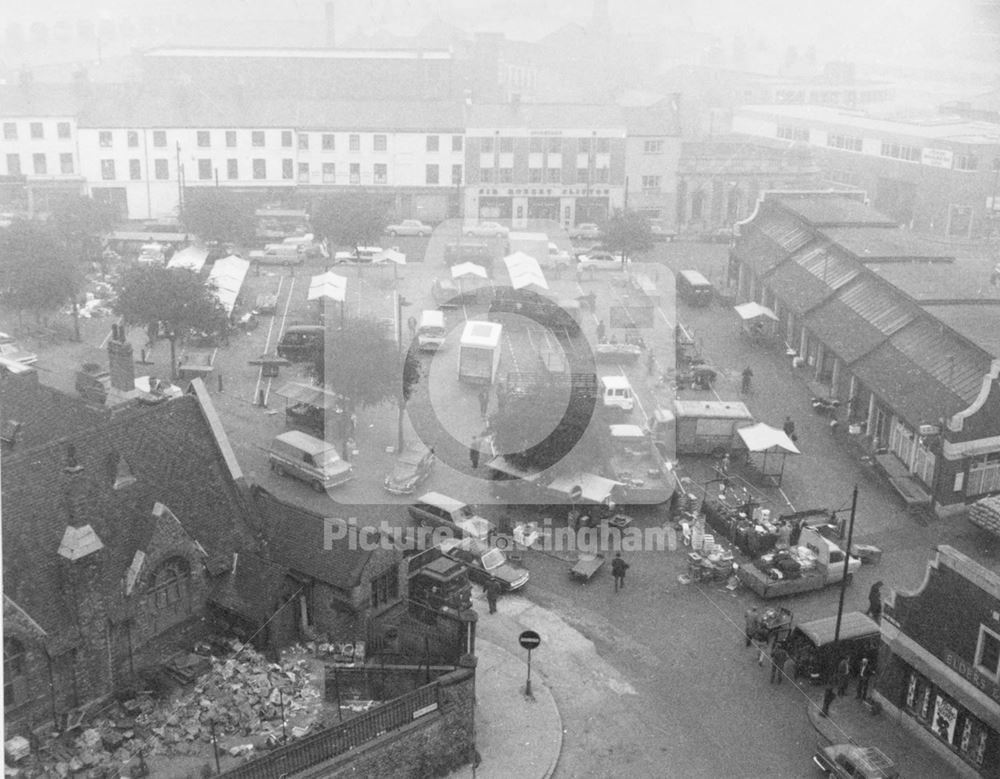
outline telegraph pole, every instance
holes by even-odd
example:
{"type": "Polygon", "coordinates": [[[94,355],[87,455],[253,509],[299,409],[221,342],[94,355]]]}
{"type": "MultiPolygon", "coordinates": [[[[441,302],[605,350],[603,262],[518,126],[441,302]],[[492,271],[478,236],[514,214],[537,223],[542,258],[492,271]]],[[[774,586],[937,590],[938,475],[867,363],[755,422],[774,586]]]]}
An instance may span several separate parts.
{"type": "Polygon", "coordinates": [[[853,490],[852,502],[849,521],[847,541],[845,552],[843,577],[841,581],[839,601],[837,616],[835,627],[834,642],[835,647],[839,641],[846,589],[849,573],[850,550],[852,543],[858,493],[858,487],[856,483],[853,490]]]}

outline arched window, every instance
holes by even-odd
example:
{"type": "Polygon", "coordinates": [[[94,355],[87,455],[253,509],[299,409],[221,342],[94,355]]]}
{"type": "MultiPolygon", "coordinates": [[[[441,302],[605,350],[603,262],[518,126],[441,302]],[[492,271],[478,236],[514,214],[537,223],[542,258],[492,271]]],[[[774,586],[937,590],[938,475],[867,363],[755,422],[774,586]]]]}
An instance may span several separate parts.
{"type": "Polygon", "coordinates": [[[152,597],[152,601],[156,608],[161,609],[169,608],[180,602],[186,600],[190,575],[190,567],[187,561],[180,557],[172,557],[163,562],[156,570],[151,580],[149,590],[152,597]]]}
{"type": "Polygon", "coordinates": [[[23,644],[15,638],[8,637],[4,638],[4,705],[5,709],[25,702],[27,695],[27,681],[25,668],[26,656],[23,644]]]}

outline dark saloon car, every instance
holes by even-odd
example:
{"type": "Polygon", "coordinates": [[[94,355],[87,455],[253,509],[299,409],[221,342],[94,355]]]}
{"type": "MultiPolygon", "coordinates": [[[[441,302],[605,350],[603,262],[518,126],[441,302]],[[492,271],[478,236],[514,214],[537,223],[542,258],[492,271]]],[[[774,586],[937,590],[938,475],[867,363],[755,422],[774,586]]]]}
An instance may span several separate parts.
{"type": "Polygon", "coordinates": [[[392,471],[387,475],[384,481],[384,488],[392,494],[412,494],[427,478],[430,474],[436,461],[436,457],[433,451],[422,444],[416,443],[411,443],[404,448],[395,459],[392,471]]]}
{"type": "Polygon", "coordinates": [[[440,547],[446,556],[463,563],[468,567],[469,579],[483,587],[490,581],[498,581],[502,592],[515,591],[526,585],[529,579],[529,572],[508,562],[505,555],[499,548],[490,546],[476,538],[448,539],[441,542],[440,547]]]}

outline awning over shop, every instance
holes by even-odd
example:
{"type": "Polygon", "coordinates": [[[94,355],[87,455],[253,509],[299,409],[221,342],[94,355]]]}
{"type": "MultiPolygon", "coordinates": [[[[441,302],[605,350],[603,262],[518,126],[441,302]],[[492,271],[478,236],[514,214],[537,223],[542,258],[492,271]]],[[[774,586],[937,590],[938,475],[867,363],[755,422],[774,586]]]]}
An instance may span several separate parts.
{"type": "Polygon", "coordinates": [[[802,453],[784,432],[765,423],[760,422],[746,427],[738,428],[737,432],[750,452],[760,453],[767,452],[772,452],[784,454],[798,454],[802,453]]]}
{"type": "Polygon", "coordinates": [[[489,277],[485,268],[479,265],[469,262],[464,262],[452,266],[451,273],[453,279],[459,279],[465,277],[477,277],[485,279],[489,277]]]}
{"type": "MultiPolygon", "coordinates": [[[[879,633],[879,625],[869,617],[860,612],[847,612],[842,614],[839,638],[844,639],[856,638],[879,633]]],[[[837,616],[832,616],[798,624],[798,629],[803,633],[817,646],[821,646],[831,643],[834,639],[836,628],[837,616]]]]}
{"type": "Polygon", "coordinates": [[[330,272],[312,277],[307,297],[308,300],[329,299],[344,303],[346,295],[347,278],[330,272]]]}

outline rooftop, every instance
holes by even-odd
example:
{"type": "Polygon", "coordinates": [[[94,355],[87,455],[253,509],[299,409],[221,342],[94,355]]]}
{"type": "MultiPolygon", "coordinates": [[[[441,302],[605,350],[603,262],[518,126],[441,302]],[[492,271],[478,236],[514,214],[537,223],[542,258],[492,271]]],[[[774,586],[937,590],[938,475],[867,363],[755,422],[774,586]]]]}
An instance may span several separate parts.
{"type": "Polygon", "coordinates": [[[954,258],[955,252],[948,247],[920,238],[901,228],[887,229],[883,227],[863,227],[835,227],[827,228],[822,231],[829,239],[843,247],[864,263],[886,259],[890,261],[916,259],[944,260],[954,258]]]}
{"type": "Polygon", "coordinates": [[[451,52],[447,50],[403,49],[358,49],[302,48],[290,47],[276,48],[204,47],[166,47],[146,51],[144,56],[150,58],[221,58],[286,59],[290,58],[311,59],[429,59],[445,60],[453,58],[451,52]]]}
{"type": "Polygon", "coordinates": [[[968,303],[970,304],[925,305],[924,309],[937,319],[978,346],[996,359],[1000,359],[1000,304],[987,306],[980,303],[968,303]]]}
{"type": "Polygon", "coordinates": [[[819,193],[812,195],[798,195],[791,197],[776,193],[772,200],[786,210],[798,216],[815,228],[863,226],[876,227],[897,227],[896,223],[856,198],[841,194],[819,193]]]}
{"type": "Polygon", "coordinates": [[[991,284],[990,280],[994,262],[987,258],[957,258],[947,262],[889,262],[869,263],[869,269],[918,303],[933,303],[986,301],[1000,303],[1000,287],[991,284]]]}
{"type": "Polygon", "coordinates": [[[499,128],[555,129],[568,128],[616,132],[624,136],[626,124],[622,109],[613,105],[573,103],[523,103],[474,104],[469,108],[468,125],[470,134],[489,132],[499,128]]]}

